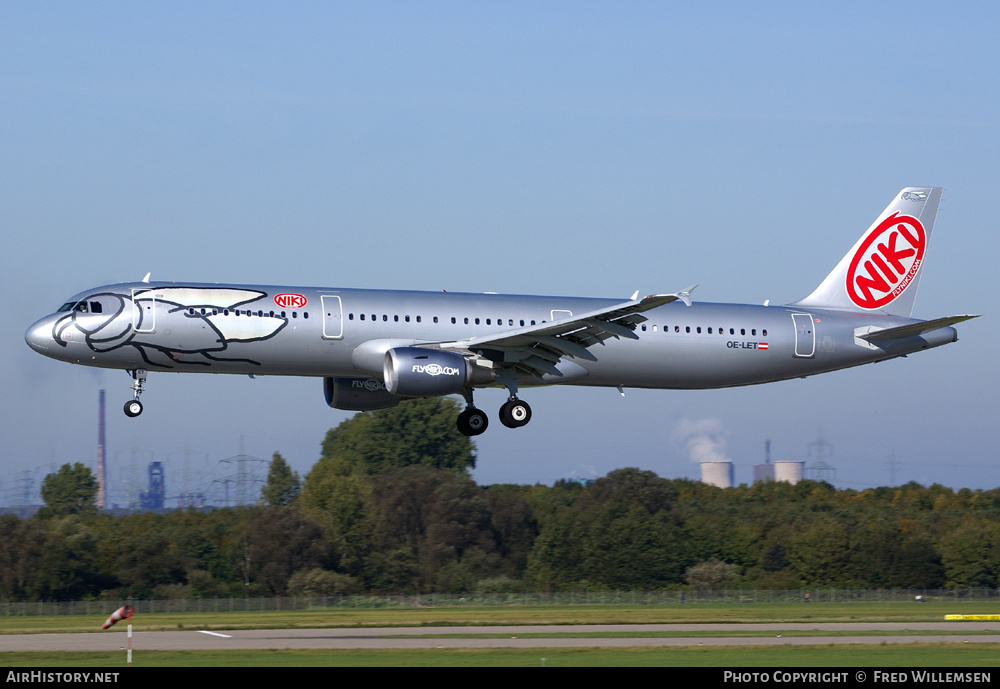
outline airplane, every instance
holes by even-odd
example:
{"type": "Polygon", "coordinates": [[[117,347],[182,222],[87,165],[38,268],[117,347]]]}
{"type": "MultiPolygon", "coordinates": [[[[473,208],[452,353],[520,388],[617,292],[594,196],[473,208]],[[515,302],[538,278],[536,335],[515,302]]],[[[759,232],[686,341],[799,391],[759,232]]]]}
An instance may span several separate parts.
{"type": "Polygon", "coordinates": [[[923,321],[911,318],[914,299],[943,189],[935,187],[905,187],[815,290],[802,300],[783,306],[693,302],[692,287],[673,293],[621,299],[164,282],[144,281],[92,288],[69,298],[58,311],[35,322],[25,333],[28,346],[46,356],[71,363],[128,371],[133,395],[123,408],[127,416],[136,417],[144,410],[140,401],[149,371],[322,377],[326,404],[341,410],[363,411],[392,407],[408,399],[462,394],[467,404],[456,423],[461,434],[475,437],[486,430],[489,418],[472,400],[476,388],[503,387],[510,395],[498,413],[502,425],[516,429],[531,421],[531,407],[519,397],[521,389],[549,385],[597,386],[618,388],[702,389],[752,385],[802,377],[890,359],[957,341],[955,324],[978,316],[958,315],[923,321]]]}

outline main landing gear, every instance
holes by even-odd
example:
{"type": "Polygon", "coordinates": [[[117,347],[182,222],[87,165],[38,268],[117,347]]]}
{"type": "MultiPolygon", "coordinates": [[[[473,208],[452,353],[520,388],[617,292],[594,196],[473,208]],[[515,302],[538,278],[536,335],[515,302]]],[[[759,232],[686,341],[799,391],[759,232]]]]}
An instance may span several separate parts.
{"type": "Polygon", "coordinates": [[[488,425],[488,418],[485,412],[473,407],[469,407],[460,413],[457,422],[458,429],[464,436],[475,436],[484,432],[488,425]]]}
{"type": "MultiPolygon", "coordinates": [[[[465,436],[477,436],[484,432],[488,426],[488,418],[485,412],[475,407],[473,402],[472,388],[463,391],[468,407],[459,414],[457,421],[458,430],[465,436]]],[[[499,415],[501,423],[508,428],[518,428],[525,425],[530,421],[532,413],[529,405],[512,394],[507,402],[502,405],[499,415]]]]}
{"type": "Polygon", "coordinates": [[[518,428],[527,424],[531,418],[531,410],[529,405],[515,396],[511,396],[509,400],[503,404],[500,410],[500,419],[502,424],[509,428],[518,428]]]}
{"type": "Polygon", "coordinates": [[[144,383],[145,385],[147,371],[143,369],[136,369],[128,371],[133,380],[133,384],[129,387],[133,390],[133,399],[125,403],[124,408],[124,413],[130,417],[137,417],[143,412],[143,406],[139,400],[140,396],[144,390],[144,383]]]}
{"type": "Polygon", "coordinates": [[[466,409],[458,415],[456,424],[459,431],[466,436],[476,436],[482,434],[488,426],[488,418],[485,412],[476,408],[473,401],[473,388],[465,388],[462,393],[466,401],[467,405],[466,409]]]}

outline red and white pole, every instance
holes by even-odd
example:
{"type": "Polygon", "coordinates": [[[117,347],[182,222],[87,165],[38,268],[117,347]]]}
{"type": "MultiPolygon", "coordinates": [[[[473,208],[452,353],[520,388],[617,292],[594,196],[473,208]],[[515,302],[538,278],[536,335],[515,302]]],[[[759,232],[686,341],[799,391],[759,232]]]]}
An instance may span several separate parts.
{"type": "Polygon", "coordinates": [[[131,667],[132,655],[132,617],[134,613],[134,607],[131,605],[132,601],[132,597],[130,593],[127,599],[128,603],[126,607],[128,608],[128,613],[127,617],[128,621],[127,632],[127,667],[131,667]]]}

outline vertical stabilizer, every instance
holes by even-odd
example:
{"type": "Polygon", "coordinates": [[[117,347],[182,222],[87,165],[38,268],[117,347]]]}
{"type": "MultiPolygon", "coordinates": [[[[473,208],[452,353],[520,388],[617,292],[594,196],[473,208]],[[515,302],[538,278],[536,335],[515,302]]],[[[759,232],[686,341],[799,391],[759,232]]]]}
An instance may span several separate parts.
{"type": "Polygon", "coordinates": [[[943,189],[938,187],[907,187],[900,192],[861,238],[812,294],[791,305],[809,308],[823,308],[863,312],[872,311],[895,316],[910,317],[927,248],[943,189]]]}

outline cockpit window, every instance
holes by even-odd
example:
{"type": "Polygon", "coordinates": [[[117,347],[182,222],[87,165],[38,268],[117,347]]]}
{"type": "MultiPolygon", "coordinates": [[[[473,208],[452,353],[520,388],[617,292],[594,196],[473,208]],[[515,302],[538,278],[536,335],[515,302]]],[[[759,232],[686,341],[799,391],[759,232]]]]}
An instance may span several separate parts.
{"type": "MultiPolygon", "coordinates": [[[[86,313],[101,314],[105,312],[104,307],[107,300],[107,296],[98,296],[100,297],[73,302],[68,302],[62,305],[58,310],[59,313],[74,311],[80,313],[86,313]]],[[[114,312],[114,307],[108,304],[111,308],[111,312],[114,312]]]]}

